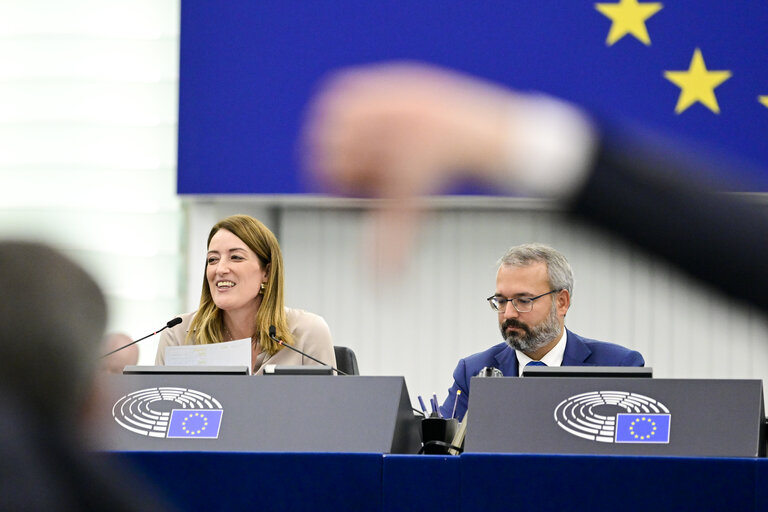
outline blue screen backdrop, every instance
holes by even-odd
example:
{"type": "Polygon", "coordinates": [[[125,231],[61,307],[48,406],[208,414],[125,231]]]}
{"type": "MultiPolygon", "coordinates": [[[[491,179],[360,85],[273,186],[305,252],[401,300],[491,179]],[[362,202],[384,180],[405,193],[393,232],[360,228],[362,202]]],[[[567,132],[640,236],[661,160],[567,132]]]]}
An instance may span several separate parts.
{"type": "Polygon", "coordinates": [[[768,192],[768,35],[768,2],[695,0],[656,2],[613,0],[601,3],[570,0],[445,0],[441,1],[273,0],[215,2],[183,0],[181,16],[178,192],[182,194],[289,194],[310,192],[301,177],[297,140],[306,103],[325,74],[340,67],[396,59],[418,60],[447,66],[523,90],[539,90],[573,101],[614,120],[628,120],[716,151],[731,154],[750,165],[731,170],[740,189],[768,192]],[[709,85],[710,99],[678,106],[681,94],[694,92],[694,85],[680,86],[671,77],[691,78],[697,68],[704,80],[720,80],[719,85],[709,85]],[[607,42],[613,30],[615,41],[607,42]]]}

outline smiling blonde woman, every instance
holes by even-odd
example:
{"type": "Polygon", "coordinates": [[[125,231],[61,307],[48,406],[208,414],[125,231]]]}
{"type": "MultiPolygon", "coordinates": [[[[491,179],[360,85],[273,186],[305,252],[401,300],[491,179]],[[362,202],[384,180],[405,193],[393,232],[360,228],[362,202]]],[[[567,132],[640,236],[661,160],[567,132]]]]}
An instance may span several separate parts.
{"type": "Polygon", "coordinates": [[[292,365],[310,365],[318,363],[274,342],[269,335],[269,326],[275,326],[278,338],[332,367],[336,364],[330,332],[325,320],[316,314],[284,306],[283,264],[281,251],[275,235],[261,222],[247,215],[235,215],[226,218],[214,225],[209,234],[201,298],[198,310],[181,316],[182,323],[163,332],[156,356],[156,365],[165,364],[165,348],[169,346],[216,343],[251,338],[253,374],[261,374],[265,364],[292,365]]]}

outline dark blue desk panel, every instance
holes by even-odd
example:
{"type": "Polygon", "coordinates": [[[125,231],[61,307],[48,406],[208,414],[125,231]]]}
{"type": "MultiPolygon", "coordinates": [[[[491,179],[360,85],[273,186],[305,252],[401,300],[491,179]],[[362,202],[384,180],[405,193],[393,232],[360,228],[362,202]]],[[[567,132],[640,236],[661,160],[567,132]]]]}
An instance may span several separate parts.
{"type": "Polygon", "coordinates": [[[131,464],[159,487],[181,511],[251,510],[272,511],[409,511],[474,512],[478,510],[510,510],[524,512],[618,510],[622,512],[677,511],[768,511],[768,459],[752,459],[555,455],[467,454],[457,457],[368,454],[285,453],[126,452],[106,455],[131,464]]]}
{"type": "Polygon", "coordinates": [[[468,455],[461,455],[461,510],[502,510],[513,506],[517,512],[533,511],[540,512],[619,510],[623,512],[676,511],[738,511],[761,510],[755,508],[756,459],[718,459],[650,457],[560,455],[468,455]]]}
{"type": "Polygon", "coordinates": [[[768,510],[768,459],[762,459],[756,460],[756,481],[755,502],[754,511],[764,511],[768,510]]]}
{"type": "Polygon", "coordinates": [[[159,488],[182,511],[216,511],[257,510],[261,512],[311,511],[326,510],[358,512],[381,510],[382,454],[272,453],[138,452],[129,452],[115,455],[132,465],[159,488]]]}
{"type": "Polygon", "coordinates": [[[412,455],[385,455],[383,464],[382,501],[383,512],[396,512],[414,510],[421,512],[445,512],[458,509],[460,501],[460,457],[433,455],[416,456],[412,455]]]}

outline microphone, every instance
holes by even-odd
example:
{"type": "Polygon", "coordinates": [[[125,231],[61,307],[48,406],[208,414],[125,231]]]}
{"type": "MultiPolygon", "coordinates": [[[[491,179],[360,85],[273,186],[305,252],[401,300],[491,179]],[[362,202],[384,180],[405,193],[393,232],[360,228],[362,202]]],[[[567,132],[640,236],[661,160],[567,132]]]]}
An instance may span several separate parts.
{"type": "Polygon", "coordinates": [[[494,367],[483,367],[480,371],[476,376],[479,377],[503,377],[503,373],[498,369],[494,367]]]}
{"type": "Polygon", "coordinates": [[[165,326],[158,330],[148,335],[136,340],[131,342],[108,353],[99,357],[102,359],[112,354],[122,350],[128,347],[145,339],[155,335],[167,328],[171,328],[181,323],[182,319],[180,317],[176,317],[171,320],[167,322],[165,326]]]}
{"type": "Polygon", "coordinates": [[[278,344],[296,352],[322,365],[327,366],[341,375],[349,375],[325,363],[306,353],[290,345],[285,343],[281,340],[276,337],[276,328],[273,324],[269,328],[269,337],[278,344]]]}
{"type": "Polygon", "coordinates": [[[181,323],[182,321],[181,317],[175,317],[175,318],[167,322],[166,326],[162,329],[168,328],[171,328],[181,323]]]}

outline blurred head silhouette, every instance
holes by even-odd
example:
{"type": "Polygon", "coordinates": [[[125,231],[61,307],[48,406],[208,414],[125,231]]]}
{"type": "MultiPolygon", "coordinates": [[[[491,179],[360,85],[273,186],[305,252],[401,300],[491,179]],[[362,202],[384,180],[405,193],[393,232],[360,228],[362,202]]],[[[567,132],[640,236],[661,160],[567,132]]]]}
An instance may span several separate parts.
{"type": "Polygon", "coordinates": [[[91,391],[92,379],[107,318],[107,309],[104,296],[95,281],[79,266],[56,250],[40,243],[16,241],[0,241],[0,288],[3,292],[0,302],[0,386],[4,393],[20,400],[27,411],[44,415],[50,420],[73,420],[77,418],[91,391]]]}

